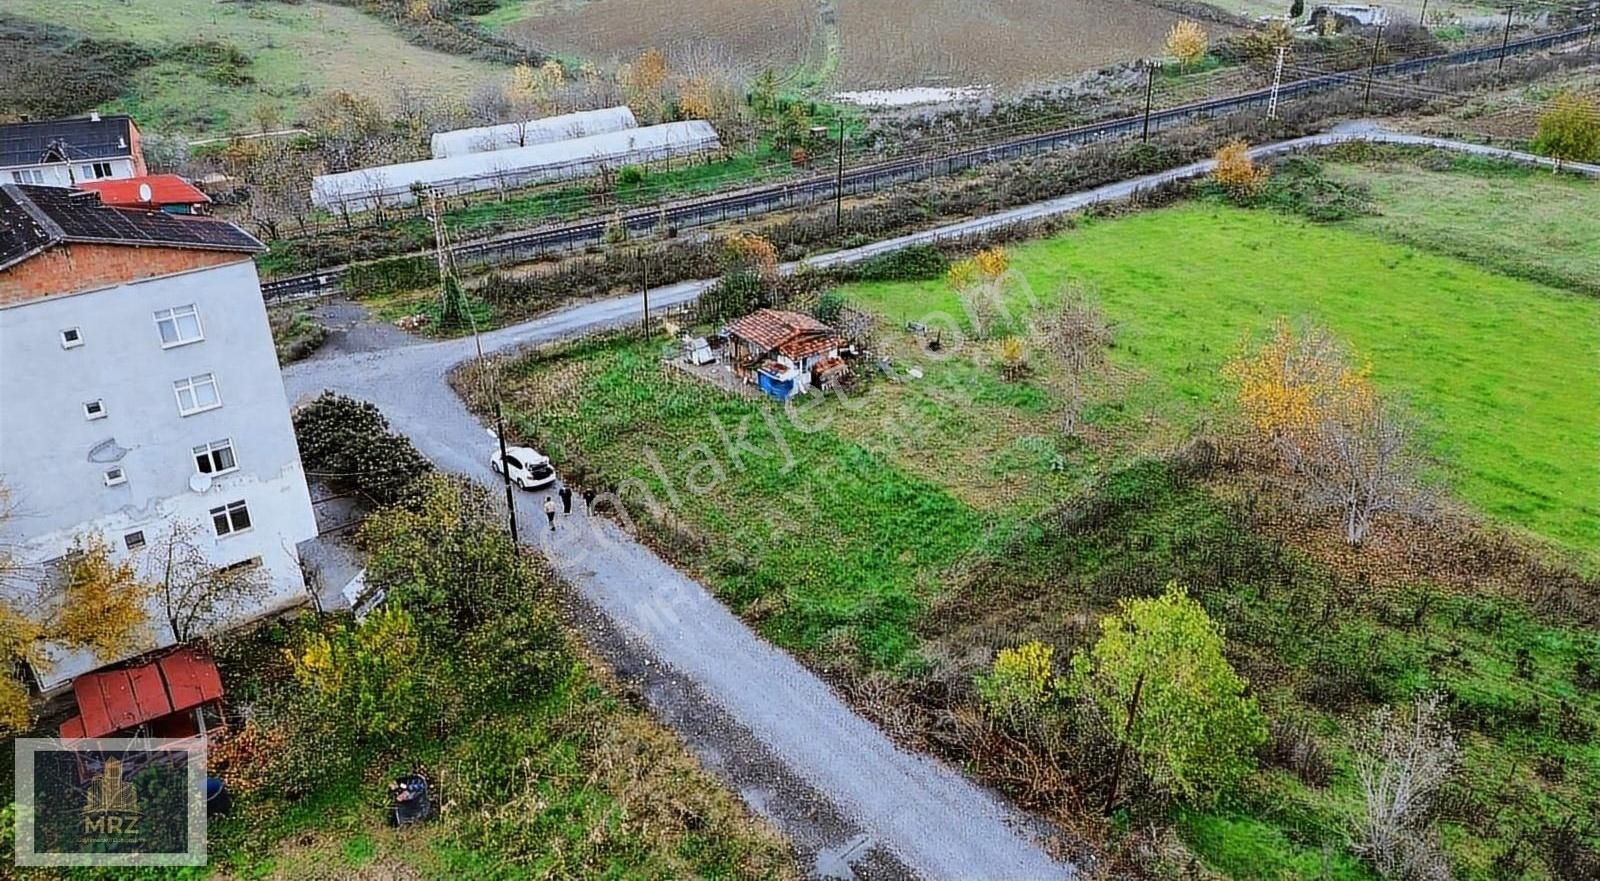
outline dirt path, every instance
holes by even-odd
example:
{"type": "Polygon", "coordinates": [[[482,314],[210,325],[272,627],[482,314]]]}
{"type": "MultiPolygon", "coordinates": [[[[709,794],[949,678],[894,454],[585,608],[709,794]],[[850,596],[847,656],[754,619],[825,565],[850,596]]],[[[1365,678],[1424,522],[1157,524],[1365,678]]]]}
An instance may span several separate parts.
{"type": "MultiPolygon", "coordinates": [[[[770,817],[786,832],[818,878],[1065,879],[1077,876],[1076,867],[1053,860],[1039,844],[1041,827],[959,773],[928,756],[907,752],[850,709],[829,686],[785,653],[766,643],[702,586],[674,569],[607,520],[574,513],[550,532],[539,509],[544,495],[523,493],[519,499],[522,535],[550,557],[580,595],[582,625],[603,653],[645,695],[653,710],[681,733],[706,765],[720,772],[754,809],[770,817]]],[[[373,402],[441,468],[497,483],[487,466],[491,438],[445,382],[448,371],[472,354],[471,339],[363,351],[364,345],[333,346],[327,355],[291,366],[283,373],[291,401],[332,389],[373,402]]],[[[1076,211],[1095,203],[1124,199],[1139,190],[1208,172],[1210,163],[1198,164],[811,260],[813,266],[843,263],[914,244],[1076,211]]],[[[643,304],[635,295],[576,306],[484,336],[485,349],[506,350],[577,335],[634,320],[643,304]]],[[[1434,146],[1540,164],[1549,161],[1503,150],[1388,133],[1357,125],[1322,135],[1256,149],[1259,156],[1354,138],[1434,146]]],[[[711,282],[688,282],[651,291],[651,305],[664,308],[691,300],[711,282]]],[[[1600,167],[1585,166],[1581,172],[1600,177],[1600,167]]]]}

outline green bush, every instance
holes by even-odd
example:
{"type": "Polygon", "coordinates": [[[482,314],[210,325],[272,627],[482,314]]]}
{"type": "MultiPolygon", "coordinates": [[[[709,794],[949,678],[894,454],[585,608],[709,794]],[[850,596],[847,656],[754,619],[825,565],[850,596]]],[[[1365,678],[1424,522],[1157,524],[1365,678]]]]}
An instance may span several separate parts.
{"type": "Polygon", "coordinates": [[[390,504],[402,500],[417,477],[432,470],[432,464],[418,452],[408,439],[389,431],[387,421],[374,405],[330,392],[325,393],[295,413],[293,419],[302,461],[308,476],[359,490],[380,504],[390,504]]]}
{"type": "Polygon", "coordinates": [[[647,171],[644,167],[636,165],[626,165],[621,168],[618,174],[617,182],[620,186],[627,187],[639,186],[647,179],[647,171]]]}
{"type": "Polygon", "coordinates": [[[813,317],[822,322],[831,325],[837,322],[845,304],[843,296],[835,291],[830,291],[821,296],[811,310],[813,317]]]}
{"type": "Polygon", "coordinates": [[[841,269],[841,274],[851,281],[903,281],[937,279],[944,277],[950,267],[951,261],[948,255],[936,245],[920,244],[879,255],[855,265],[841,269]]]}
{"type": "Polygon", "coordinates": [[[439,280],[437,260],[425,255],[395,257],[362,264],[351,265],[346,271],[342,284],[345,293],[354,298],[374,296],[420,289],[437,285],[439,280]]]}

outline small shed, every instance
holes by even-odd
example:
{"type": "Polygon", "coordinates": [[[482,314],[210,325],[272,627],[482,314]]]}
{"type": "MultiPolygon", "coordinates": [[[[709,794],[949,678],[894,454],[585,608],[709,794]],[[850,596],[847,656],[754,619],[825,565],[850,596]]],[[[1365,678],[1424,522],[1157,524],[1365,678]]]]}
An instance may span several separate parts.
{"type": "Polygon", "coordinates": [[[746,382],[755,384],[772,397],[783,400],[805,393],[817,382],[815,371],[818,366],[838,359],[843,340],[835,330],[810,316],[786,310],[761,309],[733,322],[728,328],[730,359],[737,375],[746,382]]]}
{"type": "Polygon", "coordinates": [[[102,204],[117,207],[164,211],[168,213],[187,214],[204,213],[212,200],[187,180],[175,174],[160,174],[132,178],[82,182],[77,185],[81,189],[98,193],[102,204]]]}
{"type": "Polygon", "coordinates": [[[197,649],[184,646],[153,661],[83,674],[72,682],[78,713],[60,726],[62,738],[88,738],[113,737],[142,729],[152,737],[181,738],[201,735],[216,724],[207,724],[207,714],[219,720],[223,690],[219,671],[211,657],[197,649]]]}

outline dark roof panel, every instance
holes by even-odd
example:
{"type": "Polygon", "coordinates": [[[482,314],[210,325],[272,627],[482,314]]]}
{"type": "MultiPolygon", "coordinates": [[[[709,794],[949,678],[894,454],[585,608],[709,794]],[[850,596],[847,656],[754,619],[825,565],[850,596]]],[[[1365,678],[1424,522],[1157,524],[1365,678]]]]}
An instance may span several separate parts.
{"type": "Polygon", "coordinates": [[[126,116],[103,116],[96,120],[91,117],[14,123],[0,125],[0,167],[40,164],[49,161],[60,161],[53,153],[72,162],[133,156],[132,120],[126,116]]]}
{"type": "Polygon", "coordinates": [[[262,243],[232,223],[214,217],[171,214],[155,210],[119,208],[103,205],[96,193],[60,188],[0,183],[0,271],[22,261],[50,246],[62,242],[73,242],[230,251],[251,254],[266,250],[262,243]]]}

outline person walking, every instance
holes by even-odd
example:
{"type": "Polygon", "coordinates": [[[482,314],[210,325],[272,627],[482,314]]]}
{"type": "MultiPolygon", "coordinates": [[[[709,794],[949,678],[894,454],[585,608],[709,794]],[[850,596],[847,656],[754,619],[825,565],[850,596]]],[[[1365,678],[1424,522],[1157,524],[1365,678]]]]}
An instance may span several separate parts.
{"type": "Polygon", "coordinates": [[[584,501],[586,513],[591,513],[593,503],[597,495],[597,491],[591,486],[586,486],[581,493],[584,501]]]}
{"type": "Polygon", "coordinates": [[[572,511],[572,490],[564,484],[559,488],[559,495],[561,499],[563,514],[570,515],[572,511]]]}
{"type": "Polygon", "coordinates": [[[556,529],[555,523],[556,507],[553,497],[547,496],[544,503],[543,508],[549,522],[552,532],[556,529]]]}

